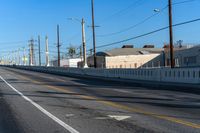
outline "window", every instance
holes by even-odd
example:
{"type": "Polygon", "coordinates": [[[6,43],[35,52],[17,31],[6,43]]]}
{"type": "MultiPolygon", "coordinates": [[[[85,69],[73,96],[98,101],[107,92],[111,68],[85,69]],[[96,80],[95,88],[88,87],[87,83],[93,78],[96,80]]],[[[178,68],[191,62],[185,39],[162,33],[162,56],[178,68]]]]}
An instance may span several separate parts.
{"type": "Polygon", "coordinates": [[[189,57],[184,57],[184,63],[185,65],[196,64],[197,62],[197,57],[196,56],[193,56],[189,57]]]}
{"type": "Polygon", "coordinates": [[[137,68],[137,63],[133,64],[135,65],[135,68],[137,68]]]}

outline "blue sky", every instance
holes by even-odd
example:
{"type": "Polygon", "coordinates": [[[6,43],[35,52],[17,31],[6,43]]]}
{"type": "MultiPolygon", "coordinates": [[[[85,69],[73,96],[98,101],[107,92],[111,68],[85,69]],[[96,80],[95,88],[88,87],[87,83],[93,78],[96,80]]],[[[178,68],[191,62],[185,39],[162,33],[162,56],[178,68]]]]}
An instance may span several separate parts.
{"type": "MultiPolygon", "coordinates": [[[[19,48],[24,47],[28,48],[28,40],[32,37],[36,39],[39,34],[42,39],[42,51],[44,51],[44,39],[47,34],[49,37],[51,54],[57,51],[55,45],[56,41],[56,25],[59,24],[61,29],[60,31],[62,44],[61,51],[66,52],[66,48],[72,45],[78,47],[81,43],[81,26],[78,22],[66,20],[71,17],[80,19],[84,17],[88,26],[91,25],[91,0],[1,0],[0,9],[0,51],[4,56],[6,51],[13,51],[19,48]]],[[[134,28],[122,33],[109,36],[100,36],[117,32],[139,23],[146,18],[154,14],[155,14],[154,9],[161,9],[167,6],[167,0],[95,0],[95,21],[96,25],[101,27],[96,28],[97,40],[97,46],[99,46],[128,38],[142,34],[168,25],[168,12],[167,8],[144,23],[134,28]]],[[[200,18],[200,0],[195,0],[184,4],[173,5],[173,24],[198,18],[200,18]]],[[[196,22],[190,24],[174,28],[174,41],[181,40],[188,43],[200,43],[200,22],[196,22]]],[[[136,47],[141,47],[145,44],[153,44],[157,47],[162,47],[164,42],[168,42],[168,29],[142,38],[126,42],[126,44],[132,44],[136,47]]],[[[86,27],[87,49],[92,48],[91,28],[86,27]]],[[[124,44],[118,44],[109,47],[105,47],[97,50],[108,50],[114,48],[120,47],[124,44]]],[[[184,1],[186,0],[172,0],[174,3],[184,1]]]]}

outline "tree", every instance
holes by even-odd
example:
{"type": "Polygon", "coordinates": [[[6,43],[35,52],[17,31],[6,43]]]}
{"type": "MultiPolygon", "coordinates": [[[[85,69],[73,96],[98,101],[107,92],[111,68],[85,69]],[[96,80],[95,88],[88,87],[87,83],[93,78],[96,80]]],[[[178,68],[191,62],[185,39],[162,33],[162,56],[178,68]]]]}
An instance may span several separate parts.
{"type": "Polygon", "coordinates": [[[70,48],[66,48],[68,49],[68,54],[70,58],[74,58],[76,54],[76,48],[72,46],[68,47],[70,48]]]}

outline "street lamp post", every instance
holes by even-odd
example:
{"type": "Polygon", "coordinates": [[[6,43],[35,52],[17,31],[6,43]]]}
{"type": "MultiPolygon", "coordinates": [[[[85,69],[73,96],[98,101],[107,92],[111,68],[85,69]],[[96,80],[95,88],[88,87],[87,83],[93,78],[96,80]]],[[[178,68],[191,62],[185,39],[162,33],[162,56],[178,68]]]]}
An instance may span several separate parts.
{"type": "Polygon", "coordinates": [[[83,52],[83,60],[84,58],[83,68],[87,68],[88,66],[87,67],[87,62],[86,49],[86,45],[85,32],[85,22],[83,17],[82,19],[82,23],[81,21],[82,27],[82,38],[83,52]]]}
{"type": "Polygon", "coordinates": [[[50,66],[49,61],[49,50],[48,41],[48,37],[47,35],[45,39],[46,47],[46,66],[49,67],[50,66]]]}
{"type": "Polygon", "coordinates": [[[85,21],[83,17],[82,20],[80,20],[76,18],[67,18],[70,20],[74,20],[80,23],[81,23],[82,29],[82,39],[83,53],[83,68],[88,68],[87,63],[86,47],[85,30],[85,21]]]}

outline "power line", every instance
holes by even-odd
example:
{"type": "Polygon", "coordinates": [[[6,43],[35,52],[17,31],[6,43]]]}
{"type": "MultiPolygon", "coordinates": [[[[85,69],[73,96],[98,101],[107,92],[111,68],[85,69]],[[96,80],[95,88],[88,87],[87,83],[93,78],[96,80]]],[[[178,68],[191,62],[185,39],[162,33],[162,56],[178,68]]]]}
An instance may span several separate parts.
{"type": "Polygon", "coordinates": [[[189,3],[197,0],[183,0],[185,1],[177,2],[176,2],[171,5],[176,5],[180,4],[189,3]]]}
{"type": "Polygon", "coordinates": [[[7,42],[0,42],[0,45],[5,44],[16,44],[27,43],[28,41],[29,40],[25,41],[19,41],[7,42]]]}
{"type": "MultiPolygon", "coordinates": [[[[168,6],[169,5],[166,6],[159,11],[160,12],[155,13],[152,15],[146,18],[140,22],[134,25],[127,28],[121,30],[117,32],[110,33],[101,35],[96,35],[99,37],[106,37],[115,35],[126,32],[134,28],[135,28],[140,25],[144,23],[152,18],[156,16],[165,10],[168,6]]],[[[172,4],[172,5],[176,5],[192,2],[197,0],[187,0],[179,2],[177,2],[172,4]]]]}
{"type": "Polygon", "coordinates": [[[133,3],[126,7],[111,15],[103,19],[102,22],[106,22],[105,21],[116,16],[118,17],[118,15],[126,11],[137,4],[137,3],[141,1],[142,0],[138,0],[134,2],[133,3]]]}
{"type": "Polygon", "coordinates": [[[154,13],[154,14],[146,18],[140,22],[134,25],[124,29],[120,30],[120,31],[107,34],[102,35],[98,35],[98,37],[102,37],[111,36],[125,32],[126,32],[134,28],[135,28],[140,25],[144,23],[157,15],[165,10],[168,6],[165,6],[165,7],[161,9],[158,13],[154,13]]]}
{"type": "MultiPolygon", "coordinates": [[[[125,42],[139,38],[152,34],[162,31],[169,28],[169,26],[168,26],[161,28],[144,34],[143,34],[133,37],[119,41],[111,43],[96,47],[96,48],[100,48],[109,46],[125,42]]],[[[200,21],[200,18],[196,18],[198,19],[195,19],[188,21],[183,22],[172,25],[174,27],[175,27],[191,23],[195,22],[200,21]]]]}

